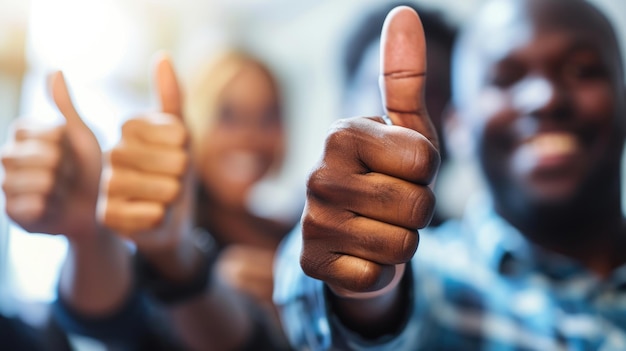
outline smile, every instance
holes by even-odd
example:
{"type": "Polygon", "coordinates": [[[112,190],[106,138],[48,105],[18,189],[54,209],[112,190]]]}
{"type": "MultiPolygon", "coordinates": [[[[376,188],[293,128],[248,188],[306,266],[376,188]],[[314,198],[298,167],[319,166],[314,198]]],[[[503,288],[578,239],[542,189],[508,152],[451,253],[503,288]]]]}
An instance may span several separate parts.
{"type": "Polygon", "coordinates": [[[543,133],[536,136],[527,141],[525,144],[536,157],[540,159],[544,158],[561,157],[573,154],[578,150],[579,146],[578,139],[570,133],[558,132],[560,133],[543,133]]]}
{"type": "Polygon", "coordinates": [[[514,155],[514,160],[515,168],[528,171],[555,170],[561,169],[571,164],[579,153],[582,147],[579,140],[574,134],[566,132],[543,132],[524,141],[517,149],[514,155]]]}

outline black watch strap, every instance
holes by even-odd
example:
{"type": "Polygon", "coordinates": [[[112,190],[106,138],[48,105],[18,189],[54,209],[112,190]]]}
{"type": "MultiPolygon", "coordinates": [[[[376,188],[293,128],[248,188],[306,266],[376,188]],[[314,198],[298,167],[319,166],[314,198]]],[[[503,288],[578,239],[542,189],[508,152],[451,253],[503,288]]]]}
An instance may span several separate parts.
{"type": "Polygon", "coordinates": [[[149,294],[153,298],[157,301],[165,305],[173,305],[180,303],[205,292],[211,280],[211,274],[214,263],[217,257],[217,244],[214,238],[205,230],[200,228],[196,228],[193,233],[195,246],[201,252],[203,261],[194,276],[187,280],[182,282],[173,281],[162,276],[154,266],[138,251],[135,252],[134,259],[134,266],[139,287],[149,294]]]}

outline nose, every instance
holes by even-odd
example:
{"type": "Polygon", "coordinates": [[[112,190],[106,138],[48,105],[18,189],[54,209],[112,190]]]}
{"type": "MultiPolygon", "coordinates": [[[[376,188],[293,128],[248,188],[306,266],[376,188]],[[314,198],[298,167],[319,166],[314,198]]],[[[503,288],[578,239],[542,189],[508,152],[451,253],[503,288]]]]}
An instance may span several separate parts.
{"type": "Polygon", "coordinates": [[[539,117],[546,117],[559,118],[563,116],[565,108],[567,104],[566,93],[555,81],[542,76],[530,76],[517,84],[513,89],[512,96],[512,102],[516,110],[525,115],[529,115],[539,117]]]}

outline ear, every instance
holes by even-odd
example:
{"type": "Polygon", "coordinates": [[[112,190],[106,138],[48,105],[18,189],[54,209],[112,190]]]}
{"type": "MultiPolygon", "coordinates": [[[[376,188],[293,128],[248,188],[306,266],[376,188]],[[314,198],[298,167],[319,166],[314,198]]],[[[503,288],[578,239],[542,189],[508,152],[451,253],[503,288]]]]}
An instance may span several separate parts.
{"type": "Polygon", "coordinates": [[[450,158],[461,161],[466,161],[474,157],[475,143],[473,142],[471,132],[464,120],[456,107],[449,103],[442,115],[442,124],[445,143],[444,147],[445,147],[450,158]]]}

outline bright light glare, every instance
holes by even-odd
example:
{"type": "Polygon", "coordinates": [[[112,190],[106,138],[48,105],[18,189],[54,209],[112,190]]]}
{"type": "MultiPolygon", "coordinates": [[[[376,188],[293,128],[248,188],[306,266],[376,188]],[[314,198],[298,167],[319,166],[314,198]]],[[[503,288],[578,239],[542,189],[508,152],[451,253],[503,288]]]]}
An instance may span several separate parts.
{"type": "Polygon", "coordinates": [[[56,287],[61,265],[67,249],[66,241],[61,237],[55,237],[47,235],[28,234],[15,226],[11,226],[9,241],[9,273],[11,282],[14,289],[14,296],[24,301],[37,301],[48,302],[56,299],[56,287]]]}
{"type": "Polygon", "coordinates": [[[109,75],[123,64],[127,50],[131,45],[133,29],[130,20],[117,1],[54,0],[34,0],[31,8],[30,29],[30,40],[31,60],[41,63],[45,66],[50,67],[60,68],[86,79],[99,79],[109,75]]]}

